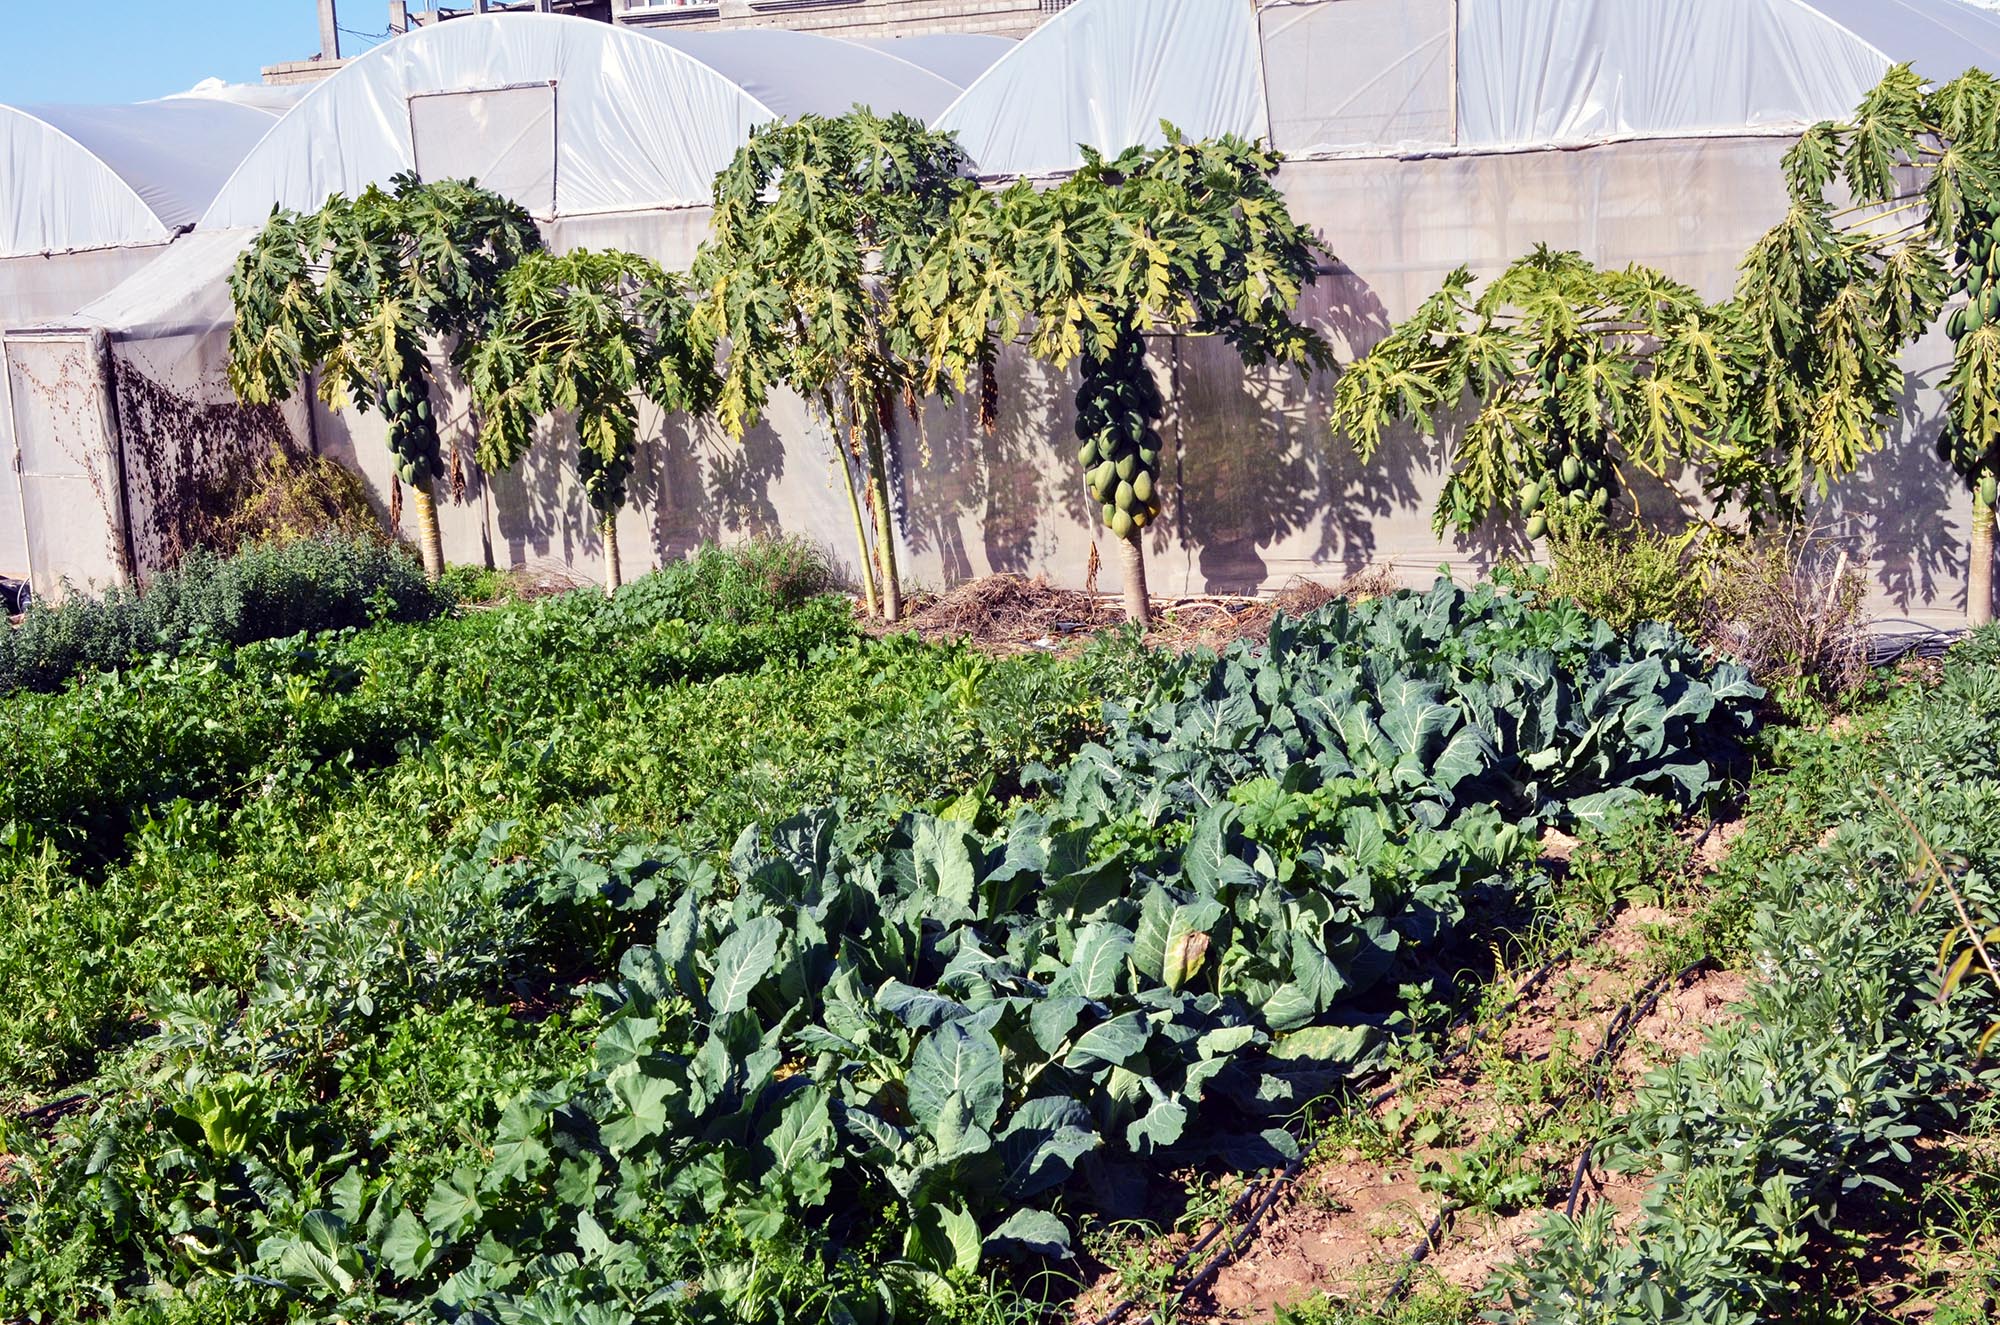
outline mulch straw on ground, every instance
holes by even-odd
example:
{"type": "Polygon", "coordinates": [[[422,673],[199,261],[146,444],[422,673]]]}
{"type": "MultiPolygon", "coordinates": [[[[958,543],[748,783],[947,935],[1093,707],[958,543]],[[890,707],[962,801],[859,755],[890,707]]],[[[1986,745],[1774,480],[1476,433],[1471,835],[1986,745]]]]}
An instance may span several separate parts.
{"type": "MultiPolygon", "coordinates": [[[[1120,597],[1055,587],[1042,577],[1000,574],[969,581],[944,593],[915,595],[906,606],[905,618],[894,626],[875,627],[883,633],[914,633],[928,640],[964,639],[978,647],[1004,652],[1059,649],[1080,644],[1098,632],[1120,628],[1125,621],[1120,597]]],[[[1372,569],[1334,584],[1295,578],[1273,597],[1214,595],[1154,599],[1155,623],[1147,638],[1166,648],[1222,647],[1237,639],[1264,639],[1276,612],[1301,616],[1341,597],[1354,601],[1394,591],[1399,586],[1390,572],[1372,569]]]]}

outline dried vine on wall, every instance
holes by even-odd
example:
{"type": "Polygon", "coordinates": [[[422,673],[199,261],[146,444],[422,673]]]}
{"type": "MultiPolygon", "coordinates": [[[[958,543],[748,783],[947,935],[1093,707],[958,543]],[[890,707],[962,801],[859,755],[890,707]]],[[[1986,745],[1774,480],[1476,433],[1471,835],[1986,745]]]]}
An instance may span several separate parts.
{"type": "Polygon", "coordinates": [[[278,406],[213,403],[187,397],[151,377],[126,359],[113,355],[135,555],[142,576],[174,565],[197,546],[219,547],[235,542],[230,528],[275,460],[296,466],[311,460],[278,406]]]}

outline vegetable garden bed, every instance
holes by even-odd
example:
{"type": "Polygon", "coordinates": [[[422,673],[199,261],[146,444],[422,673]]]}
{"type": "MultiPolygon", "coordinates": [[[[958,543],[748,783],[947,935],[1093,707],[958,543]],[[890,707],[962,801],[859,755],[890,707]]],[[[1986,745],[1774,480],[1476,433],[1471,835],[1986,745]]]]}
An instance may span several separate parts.
{"type": "MultiPolygon", "coordinates": [[[[1025,1320],[1068,1301],[1111,1226],[1196,1211],[1207,1193],[1324,1153],[1357,1088],[1422,1064],[1439,1028],[1511,984],[1494,968],[1594,931],[1676,851],[1672,822],[1742,777],[1761,692],[1665,628],[1615,632],[1566,606],[1451,585],[1275,619],[1262,643],[1172,656],[1109,637],[1070,657],[991,658],[966,648],[866,638],[827,600],[788,600],[719,554],[604,598],[575,594],[456,618],[232,647],[199,644],[17,704],[0,797],[13,950],[0,1026],[0,1165],[0,1320],[594,1321],[1025,1320]],[[1583,838],[1568,862],[1544,854],[1558,832],[1583,838]]],[[[1520,1152],[1470,1167],[1440,1153],[1431,1187],[1457,1201],[1575,1158],[1520,1152]]],[[[1694,886],[1651,903],[1700,917],[1663,954],[1724,945],[1733,922],[1694,886]]]]}

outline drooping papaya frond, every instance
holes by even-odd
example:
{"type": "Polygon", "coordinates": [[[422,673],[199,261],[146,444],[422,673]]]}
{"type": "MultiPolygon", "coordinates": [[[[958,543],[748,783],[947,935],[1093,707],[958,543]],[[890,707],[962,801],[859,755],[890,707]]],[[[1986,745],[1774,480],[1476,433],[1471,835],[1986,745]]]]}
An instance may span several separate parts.
{"type": "Polygon", "coordinates": [[[1388,429],[1404,423],[1430,435],[1449,417],[1461,425],[1447,485],[1433,514],[1436,528],[1467,531],[1505,511],[1518,510],[1538,538],[1553,518],[1595,518],[1619,502],[1638,472],[1660,477],[1696,457],[1725,414],[1731,365],[1742,352],[1733,329],[1688,288],[1649,268],[1601,270],[1577,254],[1540,246],[1474,293],[1471,273],[1461,268],[1419,310],[1349,369],[1334,392],[1333,420],[1367,459],[1388,429]]]}

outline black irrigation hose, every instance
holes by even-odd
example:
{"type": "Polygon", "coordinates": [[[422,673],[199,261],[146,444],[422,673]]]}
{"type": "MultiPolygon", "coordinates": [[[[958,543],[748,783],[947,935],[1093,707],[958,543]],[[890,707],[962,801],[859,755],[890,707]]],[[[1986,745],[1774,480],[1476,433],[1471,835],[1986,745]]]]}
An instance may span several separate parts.
{"type": "MultiPolygon", "coordinates": [[[[1625,1033],[1650,1014],[1664,993],[1668,984],[1679,987],[1692,975],[1710,962],[1710,958],[1705,955],[1672,975],[1671,980],[1664,976],[1656,978],[1645,997],[1644,1004],[1633,1015],[1625,1033]]],[[[1600,1141],[1592,1140],[1586,1144],[1576,1167],[1565,1207],[1565,1215],[1573,1218],[1578,1212],[1582,1186],[1590,1171],[1591,1162],[1600,1141]]],[[[1606,1081],[1600,1076],[1592,1089],[1593,1099],[1602,1099],[1606,1081]]]]}
{"type": "Polygon", "coordinates": [[[1865,660],[1870,667],[1888,667],[1909,658],[1932,659],[1941,656],[1967,635],[1964,629],[1942,629],[1909,619],[1882,619],[1873,624],[1909,627],[1905,629],[1868,635],[1863,645],[1865,660]]]}
{"type": "MultiPolygon", "coordinates": [[[[1586,1066],[1593,1078],[1589,1094],[1592,1101],[1602,1099],[1607,1080],[1604,1070],[1622,1049],[1639,1023],[1652,1012],[1670,984],[1677,986],[1711,960],[1705,955],[1677,972],[1661,972],[1622,1006],[1607,1024],[1602,1041],[1586,1066]]],[[[1408,1293],[1417,1269],[1435,1248],[1446,1219],[1458,1208],[1448,1200],[1407,1256],[1400,1274],[1382,1303],[1381,1314],[1387,1315],[1408,1293]]],[[[1595,1141],[1585,1150],[1585,1158],[1572,1182],[1569,1209],[1572,1214],[1589,1156],[1595,1147],[1595,1141]]],[[[1567,1102],[1560,1098],[1550,1103],[1534,1120],[1531,1127],[1545,1122],[1567,1102]]]]}
{"type": "Polygon", "coordinates": [[[1427,1227],[1421,1238],[1406,1255],[1403,1267],[1384,1300],[1381,1314],[1387,1315],[1408,1293],[1416,1271],[1439,1243],[1447,1219],[1460,1208],[1447,1199],[1441,1206],[1438,1213],[1427,1227]]]}

